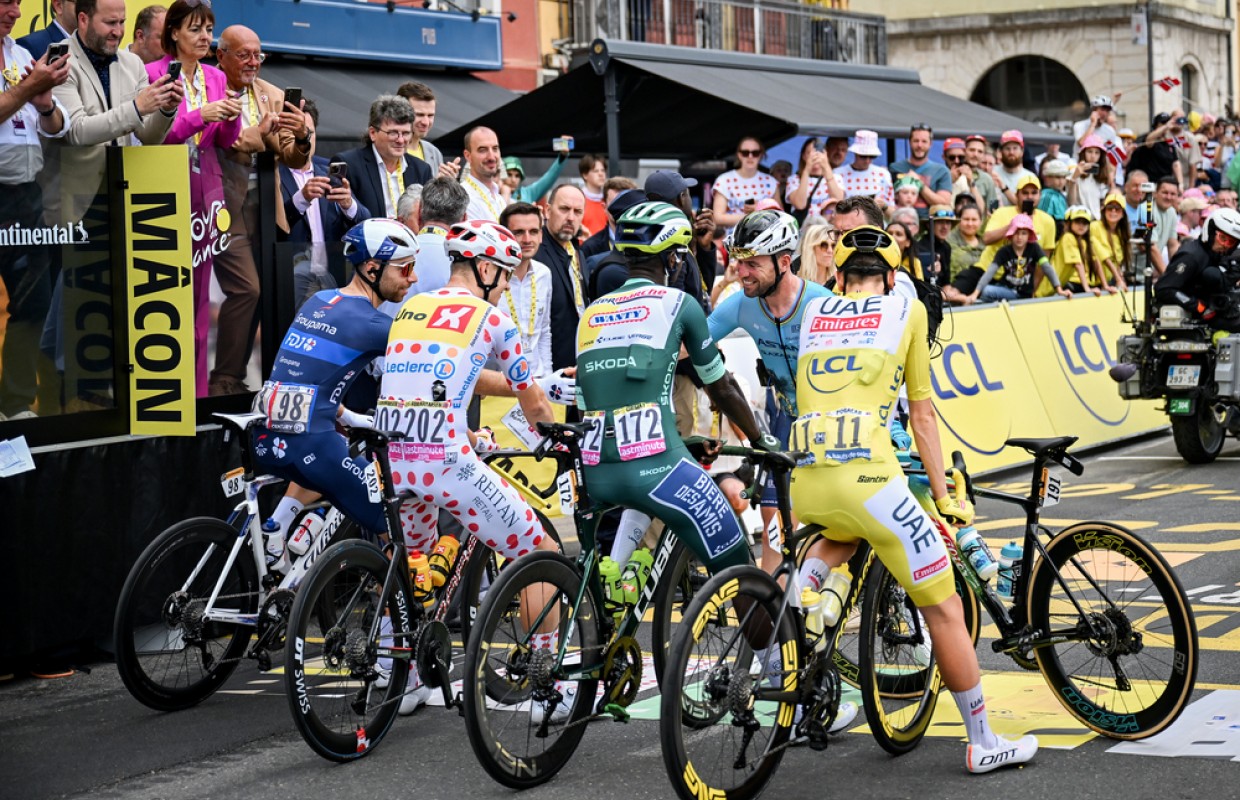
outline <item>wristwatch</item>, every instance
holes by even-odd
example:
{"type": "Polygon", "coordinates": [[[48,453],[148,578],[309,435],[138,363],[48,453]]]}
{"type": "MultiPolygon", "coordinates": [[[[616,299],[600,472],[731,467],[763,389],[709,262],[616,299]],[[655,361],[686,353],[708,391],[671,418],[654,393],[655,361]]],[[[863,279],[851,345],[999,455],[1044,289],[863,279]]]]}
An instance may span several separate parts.
{"type": "Polygon", "coordinates": [[[50,117],[56,112],[57,108],[56,104],[54,102],[51,107],[45,111],[37,111],[41,117],[50,117]]]}

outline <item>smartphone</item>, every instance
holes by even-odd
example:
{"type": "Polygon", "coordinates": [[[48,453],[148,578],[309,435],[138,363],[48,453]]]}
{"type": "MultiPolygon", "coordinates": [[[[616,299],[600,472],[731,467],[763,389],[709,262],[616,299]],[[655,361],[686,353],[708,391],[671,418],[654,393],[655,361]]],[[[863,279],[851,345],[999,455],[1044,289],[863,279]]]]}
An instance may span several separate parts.
{"type": "Polygon", "coordinates": [[[1026,199],[1021,201],[1021,212],[1024,214],[1029,215],[1033,213],[1035,206],[1034,201],[1030,199],[1026,199]]]}
{"type": "Polygon", "coordinates": [[[566,136],[562,137],[557,137],[552,140],[552,150],[558,152],[568,152],[573,150],[575,145],[575,139],[571,136],[566,136]]]}
{"type": "Polygon", "coordinates": [[[167,74],[171,81],[175,81],[180,77],[182,68],[182,63],[174,60],[175,61],[170,62],[167,74]]]}
{"type": "Polygon", "coordinates": [[[1097,172],[1099,168],[1099,164],[1093,162],[1085,164],[1082,168],[1082,172],[1085,174],[1089,174],[1091,175],[1097,172]]]}
{"type": "Polygon", "coordinates": [[[1188,117],[1182,116],[1177,118],[1176,118],[1175,122],[1179,125],[1184,125],[1188,123],[1188,117]]]}
{"type": "Polygon", "coordinates": [[[286,103],[292,104],[294,108],[299,108],[302,100],[302,89],[299,87],[290,87],[285,90],[285,94],[284,98],[286,103]]]}
{"type": "Polygon", "coordinates": [[[746,199],[745,204],[753,205],[756,204],[756,200],[755,196],[750,198],[746,199]]]}
{"type": "Polygon", "coordinates": [[[47,50],[47,63],[51,63],[68,54],[69,50],[69,44],[66,40],[50,44],[47,50]]]}
{"type": "Polygon", "coordinates": [[[337,161],[330,163],[328,173],[329,183],[332,188],[341,188],[343,185],[343,180],[347,178],[348,166],[345,162],[337,161]]]}

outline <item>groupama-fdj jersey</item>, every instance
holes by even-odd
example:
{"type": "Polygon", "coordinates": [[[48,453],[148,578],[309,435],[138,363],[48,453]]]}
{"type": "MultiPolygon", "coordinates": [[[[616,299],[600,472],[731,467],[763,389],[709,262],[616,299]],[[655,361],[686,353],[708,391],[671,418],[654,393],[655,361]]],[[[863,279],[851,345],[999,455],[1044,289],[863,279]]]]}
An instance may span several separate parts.
{"type": "Polygon", "coordinates": [[[329,290],[316,293],[300,308],[279,349],[270,378],[255,398],[254,411],[267,415],[265,426],[255,426],[252,443],[257,462],[265,469],[323,494],[346,514],[372,531],[386,531],[384,512],[375,495],[376,483],[368,463],[350,457],[346,441],[334,431],[337,409],[346,391],[370,361],[384,352],[392,319],[376,310],[367,298],[329,290]]]}
{"type": "Polygon", "coordinates": [[[428,552],[437,539],[438,508],[446,509],[488,546],[510,559],[526,554],[541,541],[542,530],[527,502],[503,479],[478,459],[468,441],[466,413],[483,366],[494,356],[512,389],[520,392],[532,386],[530,364],[522,351],[517,328],[506,314],[463,289],[447,288],[410,297],[396,314],[387,343],[376,417],[376,429],[404,433],[405,439],[389,445],[393,484],[398,491],[411,489],[415,496],[401,505],[400,514],[408,548],[428,552]]]}
{"type": "Polygon", "coordinates": [[[901,296],[852,294],[812,303],[802,324],[797,379],[800,415],[791,427],[790,448],[810,453],[805,463],[793,471],[792,504],[802,522],[822,524],[827,537],[846,542],[865,537],[918,605],[936,605],[954,590],[947,550],[932,519],[918,503],[906,484],[890,439],[886,421],[894,409],[901,384],[907,382],[908,398],[914,401],[931,397],[926,311],[920,302],[901,296]]]}
{"type": "Polygon", "coordinates": [[[682,343],[701,381],[710,384],[720,379],[726,371],[700,306],[685,293],[642,279],[632,279],[587,307],[578,323],[577,396],[585,423],[594,425],[581,445],[590,492],[599,501],[634,509],[665,522],[712,570],[747,561],[748,555],[740,525],[721,490],[691,456],[677,433],[671,399],[674,375],[682,343]]]}

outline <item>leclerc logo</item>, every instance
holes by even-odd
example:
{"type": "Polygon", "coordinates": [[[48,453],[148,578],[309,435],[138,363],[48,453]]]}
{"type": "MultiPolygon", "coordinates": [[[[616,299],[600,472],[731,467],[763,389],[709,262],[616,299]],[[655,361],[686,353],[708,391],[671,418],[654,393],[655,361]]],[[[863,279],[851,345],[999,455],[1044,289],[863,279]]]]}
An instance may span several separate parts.
{"type": "Polygon", "coordinates": [[[1078,401],[1087,412],[1100,422],[1108,426],[1119,426],[1127,419],[1131,406],[1127,401],[1119,400],[1108,375],[1104,379],[1109,392],[1097,394],[1113,401],[1116,408],[1108,415],[1087,400],[1078,384],[1095,381],[1095,376],[1104,375],[1115,362],[1110,353],[1099,325],[1077,325],[1071,332],[1060,329],[1053,330],[1053,336],[1056,358],[1068,386],[1078,401]]]}

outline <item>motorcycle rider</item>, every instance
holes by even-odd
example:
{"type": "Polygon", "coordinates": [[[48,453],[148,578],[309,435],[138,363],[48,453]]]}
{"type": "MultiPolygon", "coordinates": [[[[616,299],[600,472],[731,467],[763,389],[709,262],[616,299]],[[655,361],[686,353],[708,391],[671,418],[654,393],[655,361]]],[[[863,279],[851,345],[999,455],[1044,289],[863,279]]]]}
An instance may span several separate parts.
{"type": "Polygon", "coordinates": [[[1177,251],[1170,261],[1165,272],[1155,284],[1155,302],[1157,306],[1172,304],[1182,306],[1194,317],[1207,323],[1210,327],[1231,332],[1240,332],[1240,294],[1237,289],[1240,271],[1232,257],[1235,249],[1240,243],[1240,212],[1224,208],[1216,211],[1206,220],[1199,240],[1187,240],[1177,251]]]}

